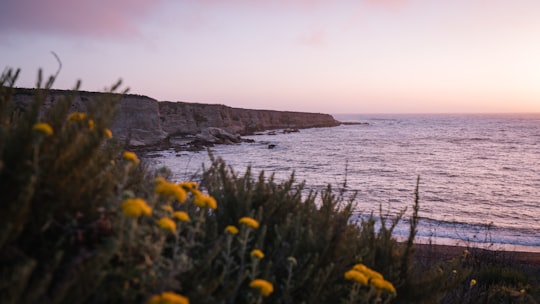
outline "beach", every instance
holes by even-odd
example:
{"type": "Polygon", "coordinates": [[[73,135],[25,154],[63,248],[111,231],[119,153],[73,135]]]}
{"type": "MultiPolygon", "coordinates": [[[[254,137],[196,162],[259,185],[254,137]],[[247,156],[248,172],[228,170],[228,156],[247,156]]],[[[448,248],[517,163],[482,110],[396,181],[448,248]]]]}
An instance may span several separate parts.
{"type": "Polygon", "coordinates": [[[528,265],[538,267],[540,267],[540,252],[492,250],[473,247],[451,245],[429,244],[415,244],[415,258],[420,261],[436,261],[438,260],[443,261],[462,256],[466,249],[471,254],[477,256],[489,256],[499,261],[514,262],[523,265],[528,265]]]}

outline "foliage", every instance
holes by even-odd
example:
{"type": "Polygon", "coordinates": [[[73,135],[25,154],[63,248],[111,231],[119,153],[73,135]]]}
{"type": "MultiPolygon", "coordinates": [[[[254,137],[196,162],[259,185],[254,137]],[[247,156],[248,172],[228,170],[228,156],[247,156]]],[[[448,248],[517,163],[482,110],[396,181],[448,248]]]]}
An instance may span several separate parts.
{"type": "Polygon", "coordinates": [[[446,294],[440,303],[533,303],[537,303],[540,299],[540,267],[536,265],[523,264],[511,257],[511,253],[494,251],[476,248],[470,248],[465,250],[461,258],[461,264],[468,269],[468,274],[465,280],[450,292],[446,294]]]}

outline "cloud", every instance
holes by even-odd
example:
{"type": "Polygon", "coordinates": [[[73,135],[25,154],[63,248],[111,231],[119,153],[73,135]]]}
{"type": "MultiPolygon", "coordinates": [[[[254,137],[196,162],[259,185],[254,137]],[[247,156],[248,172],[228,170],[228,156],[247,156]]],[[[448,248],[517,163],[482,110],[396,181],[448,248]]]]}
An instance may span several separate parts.
{"type": "Polygon", "coordinates": [[[139,31],[139,21],[162,3],[164,0],[90,0],[85,1],[63,0],[50,0],[46,1],[40,0],[3,0],[2,7],[0,11],[0,32],[29,33],[53,33],[92,36],[108,36],[112,37],[137,35],[139,31]]]}

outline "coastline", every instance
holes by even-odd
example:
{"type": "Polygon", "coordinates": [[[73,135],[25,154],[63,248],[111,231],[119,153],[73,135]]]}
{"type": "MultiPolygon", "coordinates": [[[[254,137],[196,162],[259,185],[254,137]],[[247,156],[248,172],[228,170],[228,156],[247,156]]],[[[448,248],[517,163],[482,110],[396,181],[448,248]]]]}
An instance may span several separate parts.
{"type": "Polygon", "coordinates": [[[462,256],[465,250],[467,250],[472,254],[479,256],[489,256],[498,260],[509,261],[513,261],[522,264],[534,266],[540,266],[540,252],[528,251],[515,251],[495,249],[495,250],[458,245],[429,244],[423,243],[414,243],[415,253],[415,258],[419,261],[427,261],[448,260],[453,258],[462,256]]]}

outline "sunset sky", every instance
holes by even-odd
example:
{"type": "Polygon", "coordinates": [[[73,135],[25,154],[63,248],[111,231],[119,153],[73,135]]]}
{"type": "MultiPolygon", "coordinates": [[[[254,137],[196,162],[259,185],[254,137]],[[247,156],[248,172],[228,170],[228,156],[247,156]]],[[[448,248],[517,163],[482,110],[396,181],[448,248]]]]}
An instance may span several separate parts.
{"type": "Polygon", "coordinates": [[[101,0],[85,1],[63,0],[1,0],[0,5],[0,68],[22,68],[22,73],[17,86],[34,87],[38,68],[43,68],[46,74],[54,74],[58,65],[51,51],[57,53],[64,65],[54,88],[69,89],[81,78],[83,90],[102,90],[121,77],[131,93],[146,95],[159,100],[216,103],[245,108],[339,113],[540,112],[540,0],[203,0],[101,0]]]}

